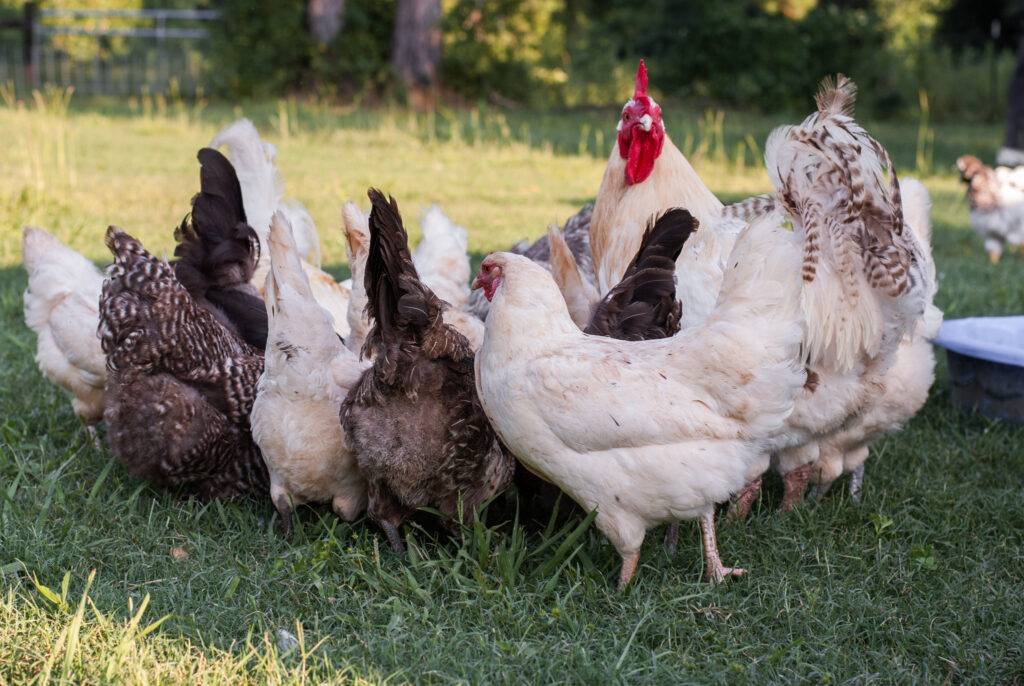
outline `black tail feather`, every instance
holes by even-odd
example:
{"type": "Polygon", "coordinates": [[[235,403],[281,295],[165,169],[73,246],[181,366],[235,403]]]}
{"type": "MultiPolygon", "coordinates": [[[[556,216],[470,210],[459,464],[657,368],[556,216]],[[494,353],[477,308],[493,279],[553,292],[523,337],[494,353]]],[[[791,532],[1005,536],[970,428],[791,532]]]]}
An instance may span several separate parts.
{"type": "Polygon", "coordinates": [[[256,233],[247,223],[238,178],[230,162],[218,151],[206,147],[199,151],[201,190],[192,200],[192,210],[175,232],[177,243],[174,267],[177,277],[196,301],[209,309],[248,343],[261,350],[265,347],[268,327],[265,305],[258,293],[249,283],[260,256],[260,245],[256,233]]]}
{"type": "Polygon", "coordinates": [[[370,240],[365,270],[364,280],[367,297],[367,313],[373,323],[362,350],[363,357],[381,353],[388,346],[415,343],[429,358],[448,357],[459,360],[471,355],[465,338],[442,320],[445,303],[420,281],[408,247],[408,239],[396,201],[389,196],[387,200],[381,191],[370,187],[368,194],[372,207],[369,218],[370,240]]]}
{"type": "Polygon", "coordinates": [[[697,220],[685,209],[672,209],[649,223],[637,253],[619,284],[609,291],[597,306],[585,332],[625,340],[643,340],[669,337],[678,332],[682,305],[675,299],[675,263],[685,242],[698,226],[697,220]]]}

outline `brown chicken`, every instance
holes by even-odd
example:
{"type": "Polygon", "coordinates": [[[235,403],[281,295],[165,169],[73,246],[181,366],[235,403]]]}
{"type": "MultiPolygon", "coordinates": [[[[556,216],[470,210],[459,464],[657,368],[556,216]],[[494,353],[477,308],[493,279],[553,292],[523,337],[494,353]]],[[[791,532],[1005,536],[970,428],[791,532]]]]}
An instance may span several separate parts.
{"type": "Polygon", "coordinates": [[[104,414],[110,448],[132,473],[153,483],[205,499],[238,495],[253,490],[264,494],[268,488],[267,469],[250,434],[249,416],[256,393],[256,383],[263,369],[263,355],[220,324],[213,314],[197,305],[167,263],[154,257],[135,239],[115,227],[108,228],[105,241],[116,261],[108,268],[100,302],[100,339],[107,358],[106,408],[104,414]]]}
{"type": "Polygon", "coordinates": [[[398,529],[419,507],[434,506],[451,521],[468,520],[483,502],[510,484],[515,460],[503,450],[481,407],[475,388],[472,351],[466,338],[442,319],[445,304],[421,283],[411,258],[406,233],[395,200],[386,200],[381,192],[371,188],[370,243],[364,278],[372,327],[362,350],[363,357],[373,356],[374,362],[347,396],[340,413],[343,426],[353,446],[368,487],[368,516],[383,528],[396,553],[405,551],[398,529]]]}

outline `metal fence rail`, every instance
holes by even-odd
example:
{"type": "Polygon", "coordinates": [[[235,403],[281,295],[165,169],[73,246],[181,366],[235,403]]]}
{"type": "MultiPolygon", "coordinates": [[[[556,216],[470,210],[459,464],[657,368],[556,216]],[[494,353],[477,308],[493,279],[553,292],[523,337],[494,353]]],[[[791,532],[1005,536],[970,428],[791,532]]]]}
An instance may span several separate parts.
{"type": "Polygon", "coordinates": [[[172,90],[187,97],[202,92],[202,63],[208,48],[209,31],[201,24],[219,20],[221,14],[215,10],[189,9],[104,9],[37,8],[34,2],[25,3],[21,19],[0,21],[0,82],[14,82],[16,90],[47,84],[75,87],[79,92],[102,95],[127,95],[165,93],[172,90]],[[97,19],[115,19],[140,25],[115,27],[87,23],[97,19]],[[69,41],[81,40],[95,37],[95,48],[90,51],[79,43],[74,51],[68,49],[69,41]]]}

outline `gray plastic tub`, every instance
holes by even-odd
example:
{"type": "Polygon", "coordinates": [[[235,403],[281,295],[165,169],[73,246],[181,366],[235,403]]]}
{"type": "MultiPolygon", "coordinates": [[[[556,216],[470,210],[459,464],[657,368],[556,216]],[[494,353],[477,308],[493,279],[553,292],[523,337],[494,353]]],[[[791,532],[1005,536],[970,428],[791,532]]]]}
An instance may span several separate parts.
{"type": "Polygon", "coordinates": [[[947,360],[952,389],[952,401],[966,411],[977,411],[987,416],[1024,424],[1024,316],[1008,317],[980,317],[945,321],[933,342],[947,349],[947,360]]]}

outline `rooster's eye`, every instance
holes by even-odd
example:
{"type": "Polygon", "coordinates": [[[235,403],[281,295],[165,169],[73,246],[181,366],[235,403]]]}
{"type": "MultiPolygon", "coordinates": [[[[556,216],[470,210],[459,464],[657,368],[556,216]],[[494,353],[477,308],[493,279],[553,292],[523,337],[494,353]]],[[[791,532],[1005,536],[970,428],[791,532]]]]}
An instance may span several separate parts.
{"type": "Polygon", "coordinates": [[[628,121],[630,117],[630,115],[628,114],[623,114],[623,119],[624,121],[628,121]]]}

